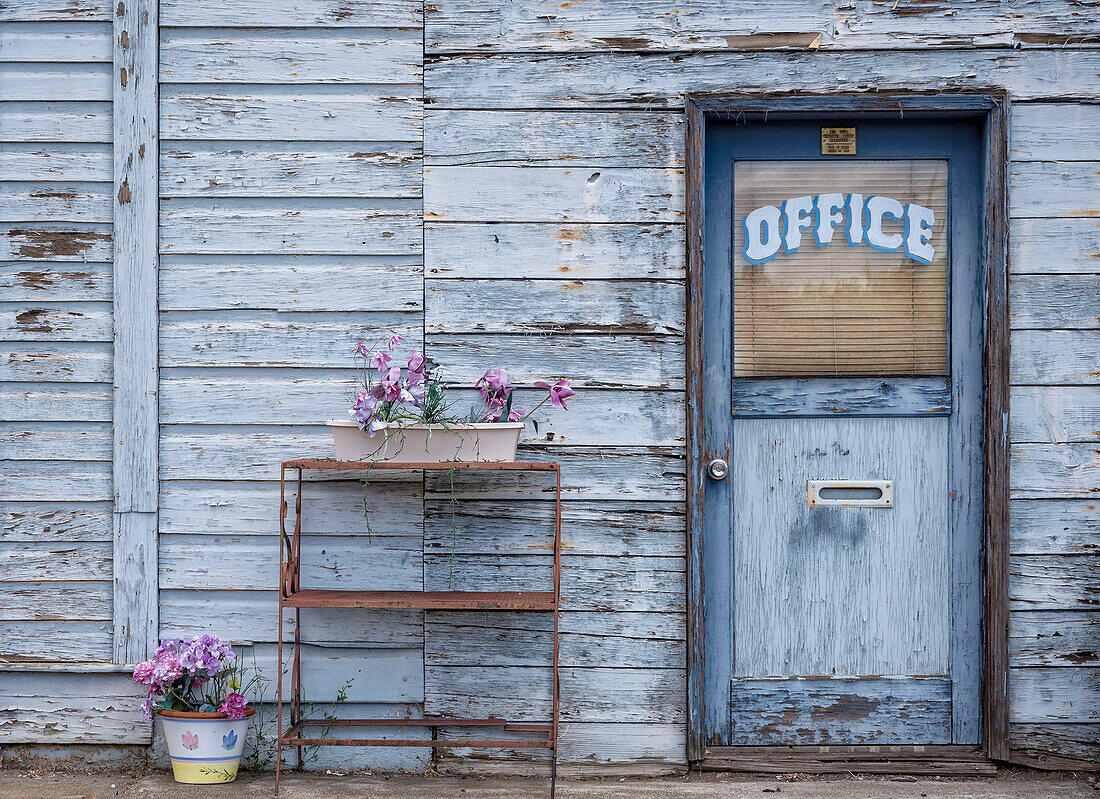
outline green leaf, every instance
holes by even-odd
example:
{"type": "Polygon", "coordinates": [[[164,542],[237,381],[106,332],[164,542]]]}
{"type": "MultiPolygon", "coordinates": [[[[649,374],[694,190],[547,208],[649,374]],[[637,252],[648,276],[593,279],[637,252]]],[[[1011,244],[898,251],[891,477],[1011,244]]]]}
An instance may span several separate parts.
{"type": "Polygon", "coordinates": [[[514,395],[514,391],[508,393],[505,404],[498,420],[500,422],[507,422],[511,411],[514,395]]]}

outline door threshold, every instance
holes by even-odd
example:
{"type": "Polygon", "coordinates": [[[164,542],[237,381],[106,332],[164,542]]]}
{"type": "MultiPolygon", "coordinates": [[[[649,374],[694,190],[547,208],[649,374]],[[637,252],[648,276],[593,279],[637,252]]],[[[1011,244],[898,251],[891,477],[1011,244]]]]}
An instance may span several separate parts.
{"type": "Polygon", "coordinates": [[[975,746],[939,745],[813,745],[809,746],[713,746],[704,748],[704,758],[691,764],[695,770],[766,773],[793,773],[797,772],[821,774],[857,772],[879,774],[901,774],[923,776],[996,776],[996,763],[975,746]]]}

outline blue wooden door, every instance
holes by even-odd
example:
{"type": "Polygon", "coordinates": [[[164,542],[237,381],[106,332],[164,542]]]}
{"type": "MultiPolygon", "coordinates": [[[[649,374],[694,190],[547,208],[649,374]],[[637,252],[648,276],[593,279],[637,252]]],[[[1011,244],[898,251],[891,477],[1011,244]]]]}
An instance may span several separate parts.
{"type": "Polygon", "coordinates": [[[871,744],[971,744],[980,742],[980,572],[982,513],[982,229],[980,129],[965,121],[860,118],[852,120],[775,120],[707,127],[706,168],[704,374],[707,464],[704,547],[704,706],[706,743],[734,745],[871,744]]]}

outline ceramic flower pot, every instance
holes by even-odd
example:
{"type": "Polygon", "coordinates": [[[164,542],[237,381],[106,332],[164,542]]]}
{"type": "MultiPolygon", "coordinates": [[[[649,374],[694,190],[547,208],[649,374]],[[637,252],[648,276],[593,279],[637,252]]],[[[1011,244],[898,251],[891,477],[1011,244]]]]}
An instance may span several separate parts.
{"type": "Polygon", "coordinates": [[[232,782],[236,778],[249,720],[256,710],[247,707],[244,719],[229,719],[223,712],[204,713],[162,710],[157,711],[161,720],[175,779],[179,783],[199,784],[232,782]]]}
{"type": "Polygon", "coordinates": [[[333,433],[337,459],[347,461],[387,461],[396,463],[464,461],[499,462],[515,462],[520,433],[525,425],[521,422],[485,423],[450,423],[446,425],[410,424],[390,424],[370,437],[353,421],[331,420],[327,423],[333,433]]]}

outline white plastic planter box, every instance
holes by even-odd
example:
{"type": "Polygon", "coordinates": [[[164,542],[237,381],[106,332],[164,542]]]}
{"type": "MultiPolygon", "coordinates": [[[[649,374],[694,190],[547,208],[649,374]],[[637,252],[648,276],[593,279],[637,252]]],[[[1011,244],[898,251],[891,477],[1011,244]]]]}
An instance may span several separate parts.
{"type": "Polygon", "coordinates": [[[386,461],[396,463],[467,461],[494,462],[514,462],[523,422],[481,423],[457,423],[445,425],[411,424],[393,424],[375,433],[373,438],[359,428],[355,421],[331,420],[327,423],[333,434],[337,461],[386,461]]]}

